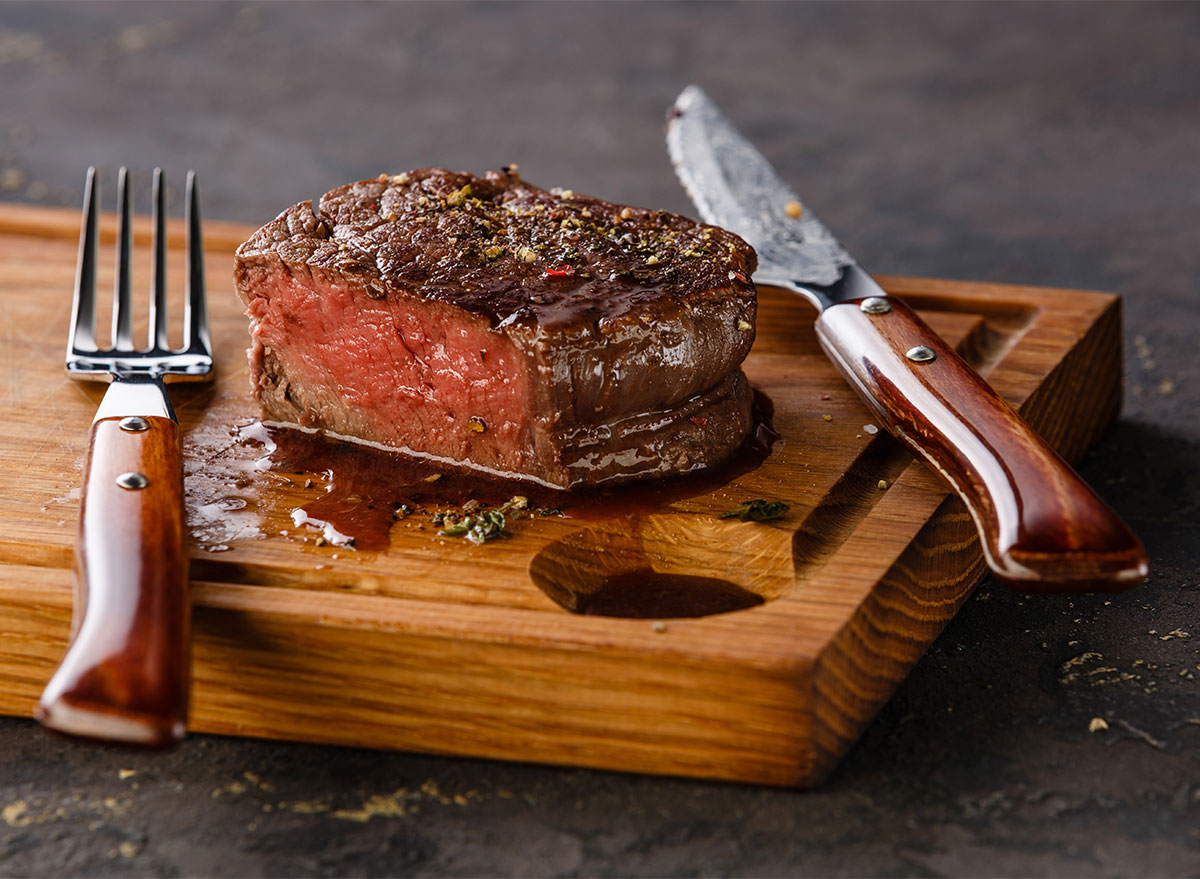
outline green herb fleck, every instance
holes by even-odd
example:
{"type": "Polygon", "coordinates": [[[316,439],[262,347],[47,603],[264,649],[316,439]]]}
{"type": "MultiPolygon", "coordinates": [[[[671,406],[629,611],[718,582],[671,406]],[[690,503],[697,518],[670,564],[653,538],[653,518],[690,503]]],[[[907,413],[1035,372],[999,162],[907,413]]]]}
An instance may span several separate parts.
{"type": "Polygon", "coordinates": [[[734,518],[744,521],[764,522],[780,518],[786,514],[790,508],[789,504],[778,501],[769,501],[762,499],[755,499],[742,502],[735,508],[719,515],[719,519],[734,518]]]}
{"type": "Polygon", "coordinates": [[[437,532],[440,536],[453,537],[464,536],[474,544],[482,544],[486,541],[506,536],[505,530],[507,523],[505,515],[498,510],[490,510],[474,515],[468,515],[457,521],[446,518],[446,526],[437,532]]]}
{"type": "Polygon", "coordinates": [[[521,510],[528,506],[528,499],[522,496],[515,496],[500,507],[464,516],[456,521],[448,514],[444,514],[443,521],[444,527],[437,532],[439,536],[450,537],[464,536],[473,543],[480,545],[490,540],[508,536],[506,529],[509,522],[518,518],[521,510]]]}

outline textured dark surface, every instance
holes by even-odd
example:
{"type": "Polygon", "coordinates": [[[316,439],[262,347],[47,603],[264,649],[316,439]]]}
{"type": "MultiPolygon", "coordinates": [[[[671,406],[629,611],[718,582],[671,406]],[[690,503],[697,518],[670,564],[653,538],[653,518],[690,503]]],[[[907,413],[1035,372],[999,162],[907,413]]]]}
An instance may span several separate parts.
{"type": "Polygon", "coordinates": [[[0,873],[7,875],[885,875],[1180,876],[1200,873],[1200,628],[1197,624],[1200,559],[1200,228],[1200,5],[917,5],[124,5],[0,4],[0,198],[74,205],[86,165],[129,163],[144,178],[157,161],[201,174],[207,216],[263,223],[283,208],[350,180],[410,167],[490,168],[517,161],[528,178],[628,203],[688,212],[662,147],[662,113],[685,83],[699,81],[849,247],[873,271],[1116,290],[1126,296],[1128,393],[1124,416],[1080,468],[1144,539],[1155,569],[1144,588],[1118,596],[1028,598],[986,583],[939,639],[824,788],[806,793],[459,760],[197,737],[165,756],[100,750],[51,739],[28,721],[0,720],[0,873]]]}

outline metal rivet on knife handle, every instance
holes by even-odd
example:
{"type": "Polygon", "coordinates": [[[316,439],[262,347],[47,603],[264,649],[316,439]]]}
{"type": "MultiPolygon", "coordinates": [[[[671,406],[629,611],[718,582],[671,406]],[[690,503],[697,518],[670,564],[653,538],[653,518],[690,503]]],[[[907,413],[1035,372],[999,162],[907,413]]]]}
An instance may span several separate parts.
{"type": "Polygon", "coordinates": [[[936,354],[931,348],[922,345],[913,347],[906,352],[906,358],[912,362],[921,363],[932,361],[936,358],[936,354]]]}
{"type": "Polygon", "coordinates": [[[120,419],[119,426],[122,430],[130,432],[139,432],[148,430],[149,426],[149,422],[144,418],[137,416],[131,416],[120,419]]]}
{"type": "Polygon", "coordinates": [[[146,488],[149,484],[149,480],[143,473],[137,472],[125,472],[116,477],[116,484],[123,488],[133,490],[138,490],[146,488]]]}
{"type": "Polygon", "coordinates": [[[879,297],[868,297],[861,302],[860,309],[864,312],[870,314],[883,314],[891,311],[891,305],[885,298],[879,297]]]}

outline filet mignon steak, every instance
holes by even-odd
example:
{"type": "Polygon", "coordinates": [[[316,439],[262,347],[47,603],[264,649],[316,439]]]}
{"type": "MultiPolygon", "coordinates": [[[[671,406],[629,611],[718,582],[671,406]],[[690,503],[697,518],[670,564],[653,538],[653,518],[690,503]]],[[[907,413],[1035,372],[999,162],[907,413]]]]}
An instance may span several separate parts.
{"type": "Polygon", "coordinates": [[[672,214],[616,205],[567,191],[541,189],[526,183],[511,168],[481,176],[426,169],[344,185],[322,196],[316,212],[308,201],[291,207],[255,234],[236,251],[235,283],[250,318],[252,381],[266,420],[317,429],[435,459],[561,488],[681,472],[715,465],[736,448],[749,432],[751,392],[739,368],[755,337],[754,251],[737,235],[672,214]]]}

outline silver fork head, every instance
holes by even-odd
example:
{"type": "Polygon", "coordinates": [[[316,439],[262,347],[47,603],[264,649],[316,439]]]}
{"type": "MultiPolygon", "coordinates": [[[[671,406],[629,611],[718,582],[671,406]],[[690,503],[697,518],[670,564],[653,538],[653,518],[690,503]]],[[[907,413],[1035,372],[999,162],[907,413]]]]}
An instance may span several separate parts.
{"type": "Polygon", "coordinates": [[[207,312],[200,217],[194,171],[188,173],[185,209],[187,217],[187,274],[184,315],[185,331],[183,348],[173,349],[168,345],[165,260],[166,244],[164,198],[161,169],[155,168],[153,199],[152,285],[148,347],[142,349],[134,348],[130,283],[131,233],[130,183],[127,168],[121,167],[118,180],[118,205],[119,221],[111,348],[98,349],[95,336],[96,256],[97,251],[99,186],[94,166],[87,173],[72,319],[66,355],[66,370],[72,378],[108,380],[132,377],[147,377],[170,381],[203,381],[211,378],[213,362],[207,312]]]}

